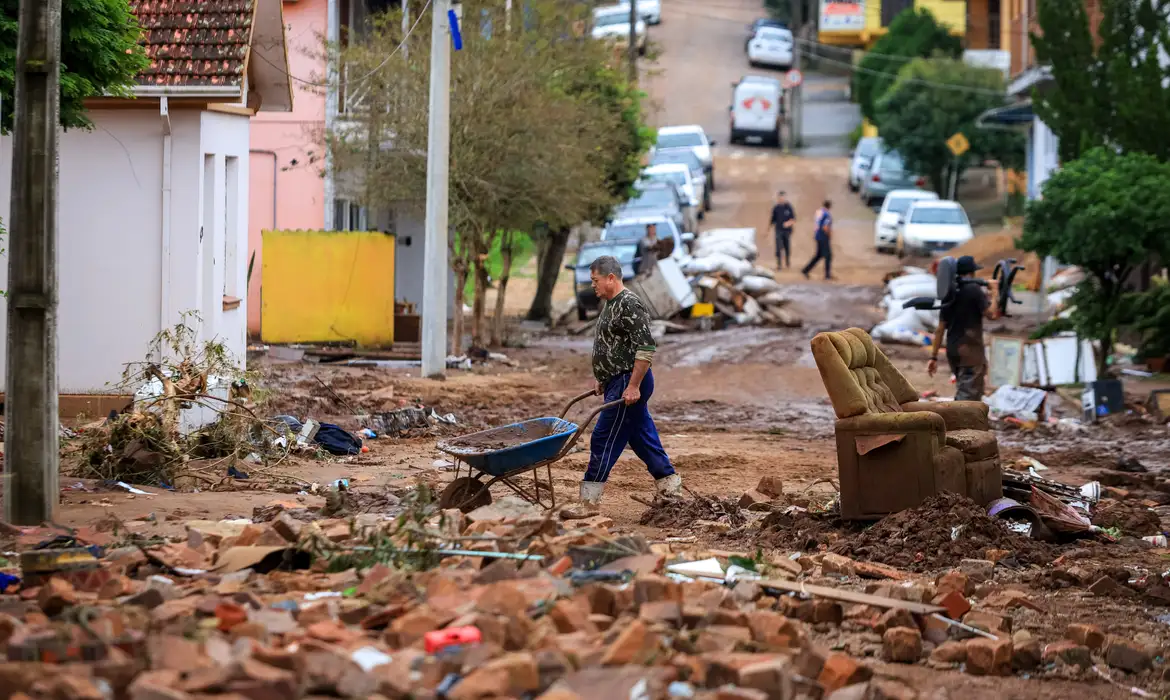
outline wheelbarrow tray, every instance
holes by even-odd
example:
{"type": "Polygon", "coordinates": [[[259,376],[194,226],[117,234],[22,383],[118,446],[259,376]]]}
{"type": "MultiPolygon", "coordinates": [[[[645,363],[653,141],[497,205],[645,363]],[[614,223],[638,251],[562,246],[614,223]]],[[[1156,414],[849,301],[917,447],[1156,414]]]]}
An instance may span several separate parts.
{"type": "Polygon", "coordinates": [[[472,468],[494,477],[502,476],[540,464],[556,457],[579,428],[577,424],[555,417],[544,417],[511,424],[441,441],[436,445],[437,449],[458,459],[472,468]]]}

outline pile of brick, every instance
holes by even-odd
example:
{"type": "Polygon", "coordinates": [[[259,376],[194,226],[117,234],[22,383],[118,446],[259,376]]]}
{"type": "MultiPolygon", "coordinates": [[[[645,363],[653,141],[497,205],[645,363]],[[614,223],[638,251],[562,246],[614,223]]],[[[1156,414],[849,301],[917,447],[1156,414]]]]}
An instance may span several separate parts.
{"type": "Polygon", "coordinates": [[[0,597],[0,645],[9,660],[0,664],[0,697],[22,700],[271,700],[307,697],[592,700],[677,697],[740,700],[915,698],[916,690],[824,642],[826,634],[856,633],[879,642],[884,661],[965,668],[968,673],[1007,674],[1048,663],[1087,665],[1099,653],[1109,665],[1137,673],[1151,668],[1152,653],[1131,642],[1109,638],[1091,625],[1072,625],[1067,639],[1046,645],[1013,627],[1008,615],[970,608],[984,585],[983,608],[1037,606],[1019,591],[986,588],[992,563],[975,562],[930,581],[916,581],[902,572],[829,554],[777,558],[737,581],[685,579],[666,570],[670,562],[713,554],[728,568],[728,553],[675,550],[677,543],[650,544],[610,533],[607,518],[564,524],[540,514],[507,515],[489,510],[468,515],[445,510],[421,525],[469,548],[429,569],[408,571],[379,564],[330,572],[343,559],[320,557],[307,569],[288,553],[332,544],[343,550],[371,538],[345,521],[302,522],[285,515],[264,524],[192,523],[186,541],[152,548],[128,547],[104,552],[99,567],[27,577],[0,597]],[[783,589],[796,580],[837,587],[812,597],[783,589]],[[868,597],[859,590],[862,576],[871,579],[868,597]],[[939,617],[922,612],[930,606],[946,611],[939,617]],[[449,630],[454,644],[445,644],[439,630],[449,630]]]}

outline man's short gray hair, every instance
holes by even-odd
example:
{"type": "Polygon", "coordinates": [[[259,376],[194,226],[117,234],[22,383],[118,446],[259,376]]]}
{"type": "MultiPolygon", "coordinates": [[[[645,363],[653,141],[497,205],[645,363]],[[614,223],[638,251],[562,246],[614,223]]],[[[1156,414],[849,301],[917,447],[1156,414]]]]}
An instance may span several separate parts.
{"type": "Polygon", "coordinates": [[[615,275],[618,279],[622,279],[622,268],[621,264],[614,256],[604,255],[595,259],[590,266],[590,271],[597,273],[600,277],[605,277],[609,275],[615,275]]]}

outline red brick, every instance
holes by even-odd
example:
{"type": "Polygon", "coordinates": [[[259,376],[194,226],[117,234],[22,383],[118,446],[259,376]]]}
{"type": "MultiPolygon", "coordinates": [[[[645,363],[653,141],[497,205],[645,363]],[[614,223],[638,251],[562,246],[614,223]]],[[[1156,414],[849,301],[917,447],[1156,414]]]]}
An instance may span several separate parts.
{"type": "Polygon", "coordinates": [[[824,666],[818,678],[819,683],[823,686],[826,695],[845,686],[863,682],[867,680],[872,676],[872,672],[869,668],[843,653],[831,653],[826,658],[824,666]]]}
{"type": "Polygon", "coordinates": [[[886,657],[890,661],[906,663],[916,663],[922,655],[922,637],[917,628],[894,627],[886,630],[883,636],[883,645],[886,657]]]}
{"type": "Polygon", "coordinates": [[[980,637],[966,641],[967,653],[966,667],[968,672],[974,675],[1006,676],[1011,674],[1012,668],[1012,642],[1008,639],[1000,639],[994,640],[980,637]]]}

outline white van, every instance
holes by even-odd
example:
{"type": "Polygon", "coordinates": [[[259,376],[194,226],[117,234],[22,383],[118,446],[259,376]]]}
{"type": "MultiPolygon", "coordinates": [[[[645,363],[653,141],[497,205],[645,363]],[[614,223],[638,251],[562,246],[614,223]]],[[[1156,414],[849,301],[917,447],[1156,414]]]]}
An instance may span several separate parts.
{"type": "Polygon", "coordinates": [[[733,85],[732,103],[729,108],[730,116],[730,143],[742,143],[752,139],[758,139],[764,143],[778,148],[781,144],[780,128],[783,112],[783,88],[779,79],[769,77],[748,75],[733,85]]]}

